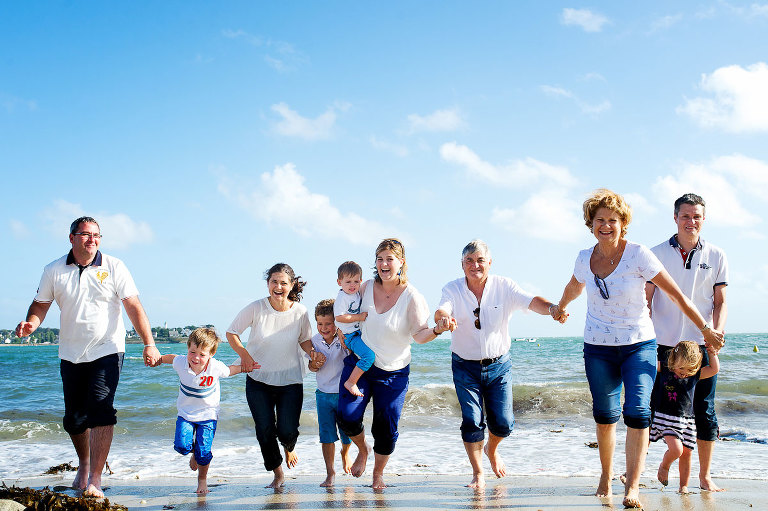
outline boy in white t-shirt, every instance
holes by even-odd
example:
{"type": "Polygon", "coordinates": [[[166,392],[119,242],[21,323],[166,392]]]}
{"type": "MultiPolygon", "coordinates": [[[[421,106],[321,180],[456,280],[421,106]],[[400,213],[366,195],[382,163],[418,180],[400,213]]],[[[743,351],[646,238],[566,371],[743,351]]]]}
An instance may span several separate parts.
{"type": "Polygon", "coordinates": [[[348,353],[336,335],[336,327],[334,321],[334,300],[326,299],[318,303],[315,309],[315,315],[318,333],[311,338],[314,352],[320,355],[309,362],[308,369],[316,374],[317,385],[316,396],[316,406],[320,440],[327,473],[327,477],[320,486],[325,487],[333,486],[335,477],[334,460],[336,440],[341,439],[341,450],[342,468],[345,473],[351,473],[352,460],[350,450],[351,439],[338,428],[337,412],[341,372],[344,366],[344,359],[348,353]]]}
{"type": "Polygon", "coordinates": [[[359,397],[364,396],[357,386],[360,376],[373,365],[375,358],[375,353],[361,340],[360,323],[367,318],[367,312],[361,312],[361,296],[359,291],[362,280],[362,269],[356,262],[348,261],[341,264],[337,272],[338,278],[337,283],[341,288],[335,301],[333,310],[337,327],[345,337],[344,342],[345,346],[355,354],[359,359],[348,380],[344,383],[344,387],[352,394],[359,397]]]}
{"type": "Polygon", "coordinates": [[[219,379],[241,373],[241,365],[228,366],[214,358],[220,339],[212,328],[197,328],[190,336],[187,342],[188,350],[187,355],[166,354],[161,357],[160,363],[171,364],[178,374],[180,383],[177,402],[178,414],[173,448],[182,455],[193,453],[189,463],[191,469],[198,472],[198,486],[196,492],[199,496],[209,493],[207,485],[207,474],[212,457],[211,448],[217,424],[220,396],[219,379]]]}

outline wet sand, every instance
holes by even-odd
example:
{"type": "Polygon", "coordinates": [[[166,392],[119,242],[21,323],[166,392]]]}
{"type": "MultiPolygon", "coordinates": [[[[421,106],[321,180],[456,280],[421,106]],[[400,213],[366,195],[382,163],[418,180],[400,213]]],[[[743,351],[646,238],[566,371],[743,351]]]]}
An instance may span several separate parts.
{"type": "MultiPolygon", "coordinates": [[[[182,510],[245,510],[258,509],[302,511],[324,509],[422,511],[479,509],[498,510],[505,509],[528,510],[591,510],[622,509],[622,484],[617,480],[613,484],[614,497],[605,499],[594,497],[595,478],[542,476],[508,477],[503,479],[487,478],[487,487],[480,492],[463,487],[470,478],[451,475],[387,475],[388,488],[375,491],[368,486],[371,477],[355,479],[350,476],[337,476],[336,486],[328,489],[318,487],[323,477],[288,478],[284,488],[278,491],[263,487],[272,479],[265,476],[226,479],[214,477],[209,480],[210,494],[205,497],[197,497],[194,493],[196,478],[158,478],[130,481],[105,479],[105,492],[111,503],[124,505],[130,509],[155,510],[171,509],[182,510]]],[[[675,480],[664,490],[657,481],[642,480],[641,499],[645,510],[686,511],[720,511],[768,509],[768,481],[754,481],[739,479],[717,479],[718,484],[727,488],[726,492],[712,493],[693,488],[689,495],[676,494],[675,480]]],[[[71,481],[71,475],[2,480],[6,485],[27,486],[38,489],[47,486],[74,496],[74,492],[63,487],[71,481]]]]}

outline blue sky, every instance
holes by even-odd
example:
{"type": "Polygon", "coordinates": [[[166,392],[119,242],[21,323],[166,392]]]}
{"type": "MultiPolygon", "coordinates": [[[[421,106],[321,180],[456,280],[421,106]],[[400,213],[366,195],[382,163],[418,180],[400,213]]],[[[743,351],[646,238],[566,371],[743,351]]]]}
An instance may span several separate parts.
{"type": "MultiPolygon", "coordinates": [[[[335,271],[342,260],[355,259],[369,272],[378,240],[393,235],[404,239],[410,279],[435,308],[444,283],[460,276],[460,249],[472,238],[483,238],[493,250],[493,272],[513,278],[533,292],[556,301],[570,277],[578,250],[595,242],[581,221],[581,201],[597,186],[624,193],[635,210],[627,238],[651,246],[673,235],[672,201],[689,190],[709,201],[703,237],[725,248],[731,264],[728,329],[732,332],[766,332],[760,312],[768,297],[765,213],[768,189],[768,3],[707,2],[579,3],[545,2],[233,2],[168,2],[13,2],[0,5],[0,170],[2,176],[0,278],[0,328],[12,328],[23,318],[45,264],[68,251],[67,224],[83,213],[100,219],[103,251],[123,259],[134,275],[152,325],[215,324],[222,332],[242,306],[267,294],[262,272],[277,261],[287,262],[309,282],[304,299],[308,307],[337,293],[335,271]]],[[[581,335],[585,309],[583,297],[571,307],[571,321],[565,327],[533,314],[517,314],[511,324],[512,336],[581,335]]],[[[54,308],[43,326],[59,326],[54,308]]]]}

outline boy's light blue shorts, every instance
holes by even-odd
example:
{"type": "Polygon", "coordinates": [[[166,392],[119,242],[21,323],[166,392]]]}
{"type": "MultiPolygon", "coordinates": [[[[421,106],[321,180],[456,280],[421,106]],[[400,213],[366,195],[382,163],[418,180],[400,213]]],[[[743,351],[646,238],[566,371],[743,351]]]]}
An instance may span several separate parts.
{"type": "Polygon", "coordinates": [[[338,427],[337,413],[339,393],[326,393],[316,389],[316,405],[319,429],[320,443],[333,443],[341,438],[342,444],[350,444],[351,442],[347,435],[342,432],[338,427]]]}

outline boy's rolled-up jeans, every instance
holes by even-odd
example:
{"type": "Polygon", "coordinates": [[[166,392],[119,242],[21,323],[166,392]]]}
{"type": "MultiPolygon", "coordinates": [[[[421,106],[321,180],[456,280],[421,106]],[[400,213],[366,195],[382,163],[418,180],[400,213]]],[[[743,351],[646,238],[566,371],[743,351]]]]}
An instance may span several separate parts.
{"type": "Polygon", "coordinates": [[[192,452],[197,464],[204,466],[209,464],[212,459],[212,455],[211,448],[217,425],[217,420],[210,420],[198,422],[191,422],[180,416],[177,417],[174,444],[174,449],[181,454],[185,455],[192,452]]]}

